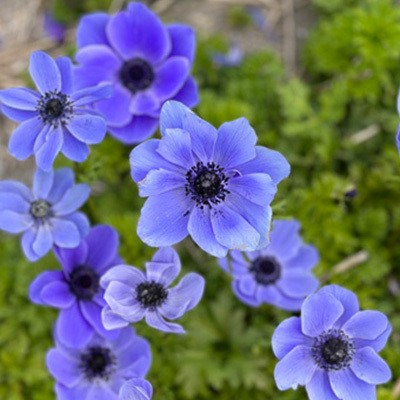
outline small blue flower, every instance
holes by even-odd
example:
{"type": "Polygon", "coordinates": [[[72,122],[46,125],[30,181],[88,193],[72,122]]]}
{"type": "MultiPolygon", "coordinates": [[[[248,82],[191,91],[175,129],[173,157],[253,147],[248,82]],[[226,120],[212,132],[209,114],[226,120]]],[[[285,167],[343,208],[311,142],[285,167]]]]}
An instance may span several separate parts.
{"type": "Polygon", "coordinates": [[[59,57],[55,61],[48,55],[41,51],[36,51],[31,54],[29,69],[30,74],[40,93],[30,89],[22,88],[5,89],[0,91],[1,110],[6,116],[15,121],[21,123],[13,132],[8,145],[9,152],[17,159],[23,160],[35,153],[37,166],[44,170],[49,171],[52,167],[55,158],[60,151],[69,159],[79,162],[85,160],[89,153],[88,144],[94,144],[102,141],[106,132],[106,126],[104,118],[94,113],[92,109],[88,109],[88,105],[105,98],[111,94],[111,85],[101,85],[77,91],[74,90],[72,75],[72,65],[69,57],[59,57]]]}
{"type": "Polygon", "coordinates": [[[66,26],[60,22],[56,20],[50,11],[45,11],[44,16],[43,23],[43,27],[47,34],[52,38],[59,44],[61,44],[64,42],[66,34],[66,26]]]}
{"type": "Polygon", "coordinates": [[[218,52],[214,53],[212,58],[214,63],[217,65],[227,67],[234,67],[238,66],[242,63],[243,59],[243,51],[238,43],[233,42],[231,45],[227,53],[226,54],[218,52]]]}
{"type": "Polygon", "coordinates": [[[151,400],[153,391],[151,384],[147,380],[136,378],[125,382],[121,388],[119,394],[119,400],[151,400]]]}
{"type": "Polygon", "coordinates": [[[74,184],[74,172],[66,167],[58,170],[48,172],[38,169],[34,176],[32,191],[20,182],[8,180],[0,181],[0,229],[13,234],[23,233],[21,242],[23,251],[28,260],[35,261],[44,256],[54,245],[64,248],[71,248],[76,247],[89,231],[89,221],[83,213],[75,211],[87,200],[91,188],[85,184],[74,184]]]}
{"type": "MultiPolygon", "coordinates": [[[[236,296],[244,303],[256,307],[264,303],[271,304],[286,310],[300,310],[305,297],[314,292],[318,285],[318,280],[312,275],[312,268],[319,262],[319,255],[314,246],[304,244],[299,234],[300,224],[294,220],[274,220],[271,234],[270,243],[265,249],[251,252],[245,252],[245,258],[239,250],[230,252],[231,273],[233,278],[232,288],[236,296]]],[[[228,258],[219,259],[221,267],[229,273],[228,258]]]]}
{"type": "Polygon", "coordinates": [[[83,17],[78,27],[77,36],[78,52],[75,58],[79,64],[75,76],[80,87],[92,86],[101,82],[111,82],[114,88],[112,98],[96,103],[95,108],[105,116],[110,133],[124,143],[139,143],[153,134],[158,126],[161,105],[168,99],[177,99],[191,108],[198,103],[198,93],[196,83],[189,74],[195,51],[195,35],[193,29],[187,25],[176,24],[164,26],[158,17],[140,2],[133,2],[127,5],[127,10],[119,12],[113,16],[102,13],[91,14],[83,17]]]}
{"type": "Polygon", "coordinates": [[[174,320],[179,318],[197,305],[203,294],[205,281],[201,276],[195,273],[189,273],[183,277],[177,286],[173,288],[168,288],[178,275],[181,269],[181,265],[179,257],[175,250],[171,248],[161,248],[154,255],[151,261],[146,263],[146,274],[136,268],[125,265],[120,265],[111,269],[101,278],[100,283],[105,290],[104,298],[108,305],[103,309],[102,318],[104,326],[108,329],[121,328],[145,318],[147,324],[162,331],[181,334],[185,332],[181,325],[169,322],[164,319],[174,320]]]}
{"type": "Polygon", "coordinates": [[[261,146],[256,146],[257,136],[245,117],[222,124],[218,130],[195,114],[181,103],[169,100],[162,108],[160,121],[162,138],[150,140],[136,147],[131,153],[130,159],[132,179],[138,183],[140,196],[149,198],[142,209],[137,229],[139,237],[148,245],[156,247],[170,246],[182,240],[189,234],[202,249],[217,257],[224,257],[229,249],[251,251],[265,247],[268,243],[268,235],[271,217],[270,204],[276,192],[278,183],[289,175],[290,167],[287,161],[280,153],[261,146]]]}
{"type": "Polygon", "coordinates": [[[104,292],[99,283],[101,276],[112,267],[121,263],[121,259],[118,255],[119,240],[117,232],[108,225],[99,225],[92,228],[86,238],[76,247],[72,249],[55,248],[55,253],[64,270],[60,271],[44,271],[31,283],[29,291],[30,300],[37,304],[50,306],[60,309],[56,325],[56,334],[59,341],[69,347],[82,347],[90,341],[95,332],[102,336],[110,339],[115,338],[117,332],[106,331],[101,321],[101,310],[106,304],[103,298],[104,292]]]}
{"type": "Polygon", "coordinates": [[[336,285],[328,285],[307,298],[301,307],[301,317],[292,317],[282,322],[276,329],[272,338],[272,348],[279,361],[275,368],[274,376],[279,390],[296,389],[298,385],[305,385],[310,400],[376,400],[375,385],[387,382],[392,376],[387,364],[377,353],[383,349],[391,331],[391,326],[386,316],[381,312],[369,310],[359,311],[358,300],[354,293],[336,285]]]}
{"type": "Polygon", "coordinates": [[[123,384],[131,379],[145,377],[151,365],[151,353],[149,344],[146,340],[136,335],[134,329],[126,328],[118,331],[115,339],[108,340],[98,335],[94,335],[90,342],[78,349],[67,347],[56,338],[56,347],[49,351],[46,358],[47,368],[56,381],[55,390],[58,399],[67,400],[119,400],[118,394],[123,384]]]}

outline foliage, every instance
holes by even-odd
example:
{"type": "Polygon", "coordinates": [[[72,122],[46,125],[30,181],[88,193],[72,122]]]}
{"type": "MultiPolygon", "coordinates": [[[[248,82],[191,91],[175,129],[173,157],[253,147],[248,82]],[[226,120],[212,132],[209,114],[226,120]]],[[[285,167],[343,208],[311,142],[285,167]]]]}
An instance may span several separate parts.
{"type": "MultiPolygon", "coordinates": [[[[325,283],[338,283],[356,292],[363,309],[377,309],[387,314],[393,326],[393,333],[382,355],[388,362],[393,372],[393,381],[377,389],[380,400],[394,399],[392,392],[400,370],[400,248],[398,242],[400,235],[400,162],[394,143],[394,134],[398,120],[395,110],[396,97],[400,76],[400,9],[393,0],[313,0],[321,12],[318,24],[311,32],[303,54],[304,77],[288,78],[283,66],[274,53],[265,49],[247,56],[237,68],[221,68],[212,64],[212,52],[227,49],[228,43],[221,36],[199,41],[194,73],[200,85],[201,102],[197,110],[201,117],[216,124],[245,115],[258,133],[261,144],[278,150],[287,157],[293,169],[290,177],[280,184],[278,194],[273,205],[275,216],[281,218],[294,217],[301,221],[304,240],[320,249],[321,261],[315,272],[325,283]],[[368,259],[341,272],[334,265],[361,251],[367,251],[368,259]],[[376,126],[374,137],[359,140],[361,131],[376,126]],[[349,188],[357,189],[355,198],[347,198],[346,193],[349,188]]],[[[210,256],[205,255],[188,240],[177,247],[183,260],[184,270],[201,272],[207,280],[206,294],[200,305],[182,319],[188,330],[187,336],[164,335],[139,323],[136,330],[151,341],[154,359],[149,379],[154,385],[156,400],[222,399],[259,400],[273,398],[285,400],[306,399],[304,390],[279,392],[273,380],[273,371],[276,361],[271,351],[270,338],[276,325],[291,314],[268,306],[253,310],[238,302],[231,293],[229,280],[210,256]]],[[[1,234],[0,303],[0,397],[12,400],[53,399],[52,382],[45,369],[44,354],[51,346],[51,328],[56,315],[55,311],[29,304],[26,294],[30,281],[42,270],[59,268],[51,254],[32,266],[23,260],[17,239],[1,234]]],[[[128,148],[108,138],[101,144],[93,147],[88,160],[76,168],[77,180],[91,183],[94,194],[84,210],[94,223],[110,223],[119,231],[121,238],[121,253],[128,263],[141,267],[154,251],[140,242],[135,229],[142,201],[129,175],[128,148]]],[[[98,8],[109,7],[99,1],[98,8]]],[[[66,165],[65,160],[60,160],[58,165],[66,165]]]]}

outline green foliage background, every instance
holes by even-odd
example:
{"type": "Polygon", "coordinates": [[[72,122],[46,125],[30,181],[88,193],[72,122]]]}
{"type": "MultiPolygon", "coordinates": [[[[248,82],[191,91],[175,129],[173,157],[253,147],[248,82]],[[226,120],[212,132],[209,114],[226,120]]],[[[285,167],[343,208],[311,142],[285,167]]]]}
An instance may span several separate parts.
{"type": "MultiPolygon", "coordinates": [[[[258,134],[260,144],[279,150],[287,157],[292,167],[291,176],[281,184],[273,205],[276,218],[298,218],[302,223],[304,239],[318,248],[322,259],[315,272],[324,284],[337,283],[357,292],[363,309],[376,309],[387,313],[393,326],[393,333],[382,355],[389,363],[393,372],[393,381],[378,388],[378,398],[382,400],[394,399],[394,385],[400,378],[400,211],[400,163],[394,140],[398,121],[395,105],[400,75],[400,9],[394,0],[313,0],[320,18],[308,37],[302,56],[302,76],[291,77],[274,53],[266,49],[246,56],[242,64],[235,68],[216,67],[211,60],[212,52],[228,49],[225,37],[200,38],[194,71],[200,87],[201,102],[196,111],[204,118],[216,125],[241,116],[248,118],[258,134]],[[367,260],[342,272],[334,265],[359,252],[368,253],[367,260]],[[375,136],[360,142],[356,133],[368,128],[376,132],[375,136]],[[353,199],[346,198],[346,191],[357,188],[357,196],[353,199]]],[[[186,271],[198,271],[207,278],[206,293],[200,305],[182,319],[189,334],[183,336],[165,335],[138,323],[136,330],[151,342],[154,360],[148,379],[153,383],[156,400],[227,399],[253,400],[278,399],[307,399],[304,390],[278,392],[273,379],[273,371],[276,361],[271,350],[270,339],[276,325],[291,314],[266,305],[254,310],[240,303],[231,292],[229,279],[218,267],[215,259],[203,253],[188,239],[178,246],[186,271]]],[[[22,258],[18,238],[0,234],[0,400],[53,400],[53,382],[45,367],[45,353],[52,345],[51,329],[57,314],[54,310],[30,304],[27,298],[28,285],[42,270],[60,268],[52,254],[32,265],[22,258]]],[[[102,144],[94,147],[87,162],[74,167],[79,181],[91,183],[94,193],[85,208],[93,223],[110,223],[120,232],[121,254],[128,263],[141,267],[155,251],[139,241],[135,229],[143,199],[139,198],[135,184],[130,179],[128,157],[131,150],[108,137],[102,144]]],[[[84,2],[55,2],[55,13],[71,24],[81,13],[110,5],[108,0],[92,0],[84,2]]],[[[232,15],[245,26],[248,22],[236,8],[232,15]]],[[[68,164],[67,160],[59,160],[59,166],[68,164]]]]}

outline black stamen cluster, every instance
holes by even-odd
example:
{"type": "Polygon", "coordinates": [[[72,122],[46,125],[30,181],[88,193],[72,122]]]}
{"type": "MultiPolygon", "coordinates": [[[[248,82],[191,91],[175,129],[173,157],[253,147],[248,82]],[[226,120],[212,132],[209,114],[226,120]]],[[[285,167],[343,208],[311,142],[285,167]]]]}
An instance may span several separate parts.
{"type": "Polygon", "coordinates": [[[215,205],[225,200],[227,194],[230,193],[226,188],[229,178],[224,175],[223,168],[213,162],[208,162],[206,166],[201,162],[198,162],[196,165],[191,167],[186,174],[186,178],[187,182],[185,188],[186,195],[196,202],[196,205],[202,209],[207,206],[211,209],[213,204],[215,205]]]}
{"type": "Polygon", "coordinates": [[[48,218],[52,216],[51,204],[44,200],[40,199],[31,202],[29,212],[34,219],[38,222],[43,222],[48,218]]]}
{"type": "Polygon", "coordinates": [[[354,341],[341,330],[331,329],[323,333],[314,339],[312,350],[313,357],[317,365],[321,368],[327,371],[337,371],[348,367],[350,364],[354,354],[354,341]]]}
{"type": "Polygon", "coordinates": [[[254,260],[250,266],[249,271],[253,274],[255,279],[259,284],[263,285],[267,285],[272,284],[280,278],[281,274],[281,267],[278,261],[273,257],[265,256],[263,257],[259,257],[254,260]]]}
{"type": "Polygon", "coordinates": [[[151,310],[156,308],[160,306],[164,303],[168,296],[168,292],[167,291],[162,284],[154,281],[150,281],[148,282],[144,282],[139,284],[136,288],[136,298],[139,303],[145,308],[149,308],[151,310]]]}
{"type": "Polygon", "coordinates": [[[71,292],[80,300],[91,300],[98,291],[100,287],[99,280],[100,278],[96,271],[89,267],[85,266],[79,266],[74,268],[69,277],[69,284],[71,292]]]}
{"type": "Polygon", "coordinates": [[[68,96],[64,94],[57,90],[53,90],[55,91],[50,91],[41,96],[37,104],[36,108],[39,114],[39,116],[45,124],[48,124],[55,128],[60,125],[66,125],[73,113],[73,106],[68,96]]]}
{"type": "Polygon", "coordinates": [[[152,83],[155,77],[153,69],[151,65],[146,61],[140,58],[134,58],[124,62],[124,63],[119,71],[119,77],[122,84],[129,90],[134,94],[139,91],[147,89],[152,83]]]}
{"type": "Polygon", "coordinates": [[[116,362],[116,357],[109,348],[98,346],[94,346],[90,347],[83,352],[80,357],[80,362],[79,366],[87,381],[91,382],[95,380],[101,380],[108,381],[115,370],[116,362]]]}

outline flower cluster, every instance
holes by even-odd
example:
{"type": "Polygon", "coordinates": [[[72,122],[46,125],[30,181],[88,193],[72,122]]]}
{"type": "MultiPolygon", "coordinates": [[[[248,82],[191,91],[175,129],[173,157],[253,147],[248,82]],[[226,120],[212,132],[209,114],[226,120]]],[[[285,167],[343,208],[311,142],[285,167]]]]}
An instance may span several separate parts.
{"type": "MultiPolygon", "coordinates": [[[[144,319],[148,326],[164,332],[184,334],[184,327],[173,322],[198,305],[204,293],[205,279],[197,273],[189,272],[174,286],[170,286],[182,272],[179,254],[171,246],[190,236],[201,249],[219,259],[220,266],[231,275],[233,292],[245,304],[255,307],[265,303],[289,311],[301,311],[301,315],[286,319],[276,329],[272,338],[272,349],[279,361],[275,368],[275,380],[280,391],[304,385],[310,400],[374,400],[375,385],[389,381],[391,374],[388,364],[377,354],[384,347],[392,328],[385,315],[377,311],[360,311],[356,295],[340,286],[329,285],[314,293],[319,284],[312,271],[320,258],[315,246],[304,244],[299,234],[300,224],[297,220],[275,220],[271,232],[272,204],[279,183],[290,174],[290,164],[280,152],[257,145],[257,136],[247,119],[241,117],[216,128],[189,109],[198,103],[198,87],[190,74],[196,44],[193,28],[179,24],[166,25],[141,2],[133,2],[113,16],[100,13],[83,16],[78,27],[76,65],[67,57],[52,58],[42,51],[33,51],[29,64],[29,73],[37,89],[17,88],[0,90],[0,106],[3,114],[19,124],[12,134],[8,146],[9,152],[20,161],[34,155],[37,167],[31,189],[19,182],[11,180],[0,181],[0,229],[12,234],[22,234],[22,249],[28,261],[37,261],[52,249],[62,269],[41,272],[29,287],[29,299],[36,304],[57,308],[59,312],[54,329],[55,346],[46,355],[47,368],[56,381],[55,391],[59,400],[151,400],[153,387],[145,378],[152,361],[150,344],[130,326],[144,319]],[[144,243],[158,249],[143,270],[126,264],[119,255],[119,236],[115,229],[107,225],[90,226],[88,218],[79,209],[89,197],[90,187],[84,183],[75,184],[74,171],[69,168],[52,169],[58,153],[77,163],[89,157],[89,145],[101,143],[107,130],[124,144],[138,144],[130,153],[131,178],[137,183],[140,197],[146,197],[137,226],[137,234],[144,243]],[[154,134],[159,126],[161,137],[141,142],[154,134]]],[[[216,63],[233,66],[241,62],[242,52],[233,50],[225,57],[214,57],[216,63]]]]}

